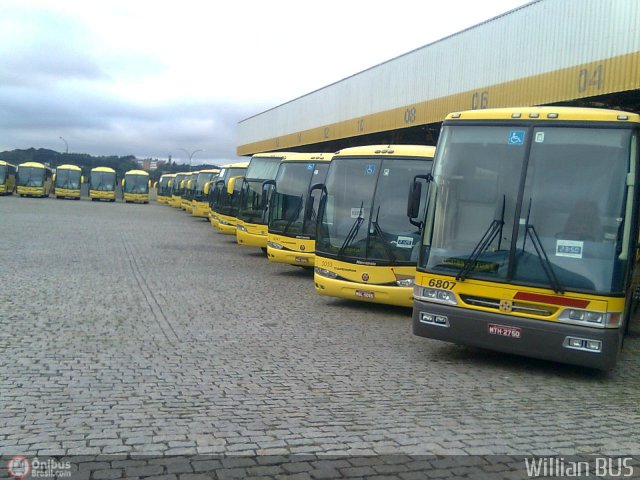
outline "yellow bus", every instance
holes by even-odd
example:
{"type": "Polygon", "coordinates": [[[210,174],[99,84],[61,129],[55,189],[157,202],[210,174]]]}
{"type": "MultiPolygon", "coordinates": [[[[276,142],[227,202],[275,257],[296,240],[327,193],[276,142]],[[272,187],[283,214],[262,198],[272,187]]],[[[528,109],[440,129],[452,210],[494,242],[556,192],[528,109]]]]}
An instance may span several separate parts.
{"type": "Polygon", "coordinates": [[[175,178],[175,174],[162,174],[159,179],[156,186],[157,190],[156,201],[159,203],[168,203],[170,196],[171,181],[175,178]]]}
{"type": "Polygon", "coordinates": [[[315,257],[315,238],[318,206],[321,190],[317,188],[311,191],[312,187],[323,184],[325,180],[333,154],[319,153],[302,153],[300,154],[290,154],[280,163],[274,183],[274,188],[269,201],[268,212],[268,231],[267,256],[270,261],[313,268],[315,257]]]}
{"type": "Polygon", "coordinates": [[[123,199],[124,203],[149,203],[149,193],[150,185],[149,174],[143,170],[131,170],[126,172],[122,181],[123,193],[123,199]]]}
{"type": "Polygon", "coordinates": [[[107,200],[114,203],[116,199],[116,173],[114,169],[107,167],[97,167],[90,170],[89,196],[92,201],[103,200],[107,200]]]}
{"type": "Polygon", "coordinates": [[[320,205],[317,233],[314,281],[318,294],[369,302],[411,307],[413,300],[412,293],[420,234],[420,223],[406,217],[407,198],[414,178],[430,171],[435,150],[433,146],[399,145],[375,145],[342,149],[334,155],[329,168],[320,205]]]}
{"type": "Polygon", "coordinates": [[[17,187],[17,193],[22,197],[26,196],[39,197],[48,197],[50,193],[52,184],[52,170],[44,164],[36,162],[26,162],[19,165],[17,169],[17,177],[16,181],[17,187]]]}
{"type": "Polygon", "coordinates": [[[81,186],[84,181],[81,168],[75,165],[65,164],[57,167],[53,177],[54,178],[53,182],[54,194],[56,198],[69,198],[77,200],[80,200],[81,194],[81,186]]]}
{"type": "Polygon", "coordinates": [[[16,182],[16,167],[10,163],[0,160],[0,195],[10,195],[14,193],[16,182]]]}
{"type": "Polygon", "coordinates": [[[286,157],[287,153],[279,152],[275,153],[264,153],[253,155],[250,161],[240,192],[239,205],[236,228],[236,240],[239,245],[260,247],[266,255],[268,235],[267,199],[272,186],[265,186],[265,182],[275,179],[280,161],[286,157]]]}
{"type": "Polygon", "coordinates": [[[209,203],[209,217],[212,227],[218,229],[221,233],[235,235],[236,229],[239,196],[243,178],[246,172],[249,162],[236,162],[223,165],[213,186],[210,188],[208,197],[209,203]]]}
{"type": "Polygon", "coordinates": [[[168,204],[176,208],[180,208],[184,189],[185,177],[190,174],[187,172],[178,172],[172,181],[171,193],[171,197],[168,201],[168,204]]]}
{"type": "Polygon", "coordinates": [[[206,184],[214,180],[220,171],[220,169],[216,168],[212,169],[201,170],[198,174],[195,180],[195,185],[191,200],[192,205],[191,212],[193,216],[209,219],[209,206],[205,189],[206,184]]]}
{"type": "Polygon", "coordinates": [[[185,177],[183,192],[181,198],[180,207],[185,211],[191,214],[192,208],[192,200],[194,196],[196,182],[199,171],[197,171],[188,173],[185,177]]]}
{"type": "Polygon", "coordinates": [[[429,192],[414,292],[413,331],[418,336],[606,370],[615,365],[630,319],[638,313],[638,203],[640,115],[620,111],[561,107],[516,108],[479,110],[448,114],[443,124],[429,192]]]}

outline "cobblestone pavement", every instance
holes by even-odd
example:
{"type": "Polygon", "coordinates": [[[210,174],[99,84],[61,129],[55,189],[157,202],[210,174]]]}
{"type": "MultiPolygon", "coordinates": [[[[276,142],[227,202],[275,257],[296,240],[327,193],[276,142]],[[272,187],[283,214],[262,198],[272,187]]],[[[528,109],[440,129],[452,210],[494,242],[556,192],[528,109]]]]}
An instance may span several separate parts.
{"type": "MultiPolygon", "coordinates": [[[[252,473],[272,478],[322,478],[323,464],[302,461],[290,471],[267,461],[280,455],[309,454],[322,463],[322,455],[361,456],[385,454],[380,468],[342,460],[340,474],[362,477],[390,474],[409,479],[416,473],[416,455],[503,455],[640,454],[640,339],[636,325],[617,368],[609,374],[443,343],[411,335],[411,311],[316,296],[309,271],[268,262],[259,250],[238,246],[232,238],[215,233],[208,223],[167,206],[19,198],[0,197],[0,454],[96,456],[106,454],[186,455],[197,459],[173,470],[144,463],[141,472],[133,465],[118,467],[123,477],[165,475],[187,479],[199,472],[193,465],[196,461],[229,462],[225,470],[240,469],[235,476],[246,476],[251,468],[266,467],[252,473]],[[198,459],[198,455],[269,455],[262,466],[255,458],[198,459]],[[395,469],[383,460],[409,458],[395,469]]],[[[110,478],[103,464],[89,470],[94,478],[110,478]]]]}

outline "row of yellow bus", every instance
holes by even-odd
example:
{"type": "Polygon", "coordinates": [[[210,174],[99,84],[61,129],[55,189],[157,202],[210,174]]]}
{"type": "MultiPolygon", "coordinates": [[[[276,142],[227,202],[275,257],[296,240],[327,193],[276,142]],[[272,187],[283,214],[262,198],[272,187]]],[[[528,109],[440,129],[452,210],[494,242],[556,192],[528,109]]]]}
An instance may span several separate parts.
{"type": "MultiPolygon", "coordinates": [[[[0,194],[6,195],[15,192],[21,196],[38,197],[48,197],[51,193],[57,198],[66,198],[78,200],[81,198],[81,186],[85,181],[81,168],[75,165],[67,164],[58,166],[55,171],[40,162],[26,162],[16,166],[0,160],[0,194]]],[[[117,181],[115,169],[107,167],[97,167],[90,170],[89,187],[89,197],[92,201],[103,200],[115,202],[117,181]]],[[[151,183],[147,172],[140,170],[131,170],[126,172],[121,182],[124,202],[148,203],[151,183]]]]}
{"type": "Polygon", "coordinates": [[[158,200],[209,218],[212,226],[222,233],[235,235],[239,245],[263,248],[269,260],[314,268],[314,287],[319,294],[361,301],[413,307],[413,332],[418,336],[606,370],[615,365],[631,322],[637,318],[640,295],[638,262],[640,258],[639,159],[640,115],[614,110],[555,107],[524,107],[518,108],[476,110],[449,114],[444,121],[437,147],[401,145],[367,146],[344,149],[334,154],[272,153],[254,155],[248,163],[227,164],[200,183],[200,172],[162,176],[158,185],[158,200]]]}

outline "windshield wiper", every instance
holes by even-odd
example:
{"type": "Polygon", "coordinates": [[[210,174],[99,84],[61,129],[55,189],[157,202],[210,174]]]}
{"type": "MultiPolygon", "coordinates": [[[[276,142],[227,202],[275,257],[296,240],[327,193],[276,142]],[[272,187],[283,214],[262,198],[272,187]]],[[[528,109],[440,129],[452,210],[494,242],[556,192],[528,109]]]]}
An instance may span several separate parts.
{"type": "Polygon", "coordinates": [[[301,194],[298,198],[298,203],[296,207],[295,211],[288,220],[282,232],[282,234],[286,234],[288,230],[294,221],[298,219],[301,209],[303,201],[303,197],[301,194]]]}
{"type": "Polygon", "coordinates": [[[467,277],[469,273],[475,266],[479,257],[486,251],[493,242],[497,235],[499,235],[498,244],[498,250],[500,250],[502,237],[502,229],[504,224],[505,204],[505,195],[503,195],[503,199],[500,218],[493,220],[479,241],[475,246],[470,256],[466,259],[464,264],[456,276],[457,281],[463,281],[467,277]]]}
{"type": "Polygon", "coordinates": [[[378,221],[380,210],[380,206],[378,206],[375,220],[372,220],[371,223],[373,225],[375,233],[377,234],[381,244],[392,264],[395,264],[397,260],[390,246],[384,239],[383,231],[379,225],[378,221]]]}
{"type": "Polygon", "coordinates": [[[532,203],[530,198],[526,220],[525,227],[525,234],[523,239],[522,252],[523,254],[525,252],[525,248],[527,236],[529,236],[533,245],[543,270],[545,273],[554,292],[558,294],[562,294],[565,292],[555,273],[551,262],[533,225],[529,223],[532,203]]]}
{"type": "Polygon", "coordinates": [[[364,219],[362,215],[363,209],[363,203],[362,201],[359,209],[358,216],[353,224],[337,254],[338,257],[342,256],[345,249],[352,243],[355,238],[364,219]]]}

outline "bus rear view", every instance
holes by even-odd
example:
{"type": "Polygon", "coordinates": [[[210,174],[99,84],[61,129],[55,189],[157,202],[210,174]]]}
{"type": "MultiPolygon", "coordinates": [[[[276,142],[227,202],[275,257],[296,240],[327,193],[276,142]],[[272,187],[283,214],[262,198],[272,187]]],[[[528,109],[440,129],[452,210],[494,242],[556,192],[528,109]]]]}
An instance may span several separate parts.
{"type": "Polygon", "coordinates": [[[482,110],[450,114],[443,124],[433,171],[414,293],[413,330],[416,335],[511,353],[603,369],[614,366],[630,317],[637,309],[635,269],[638,222],[638,115],[609,110],[546,107],[482,110]]]}

